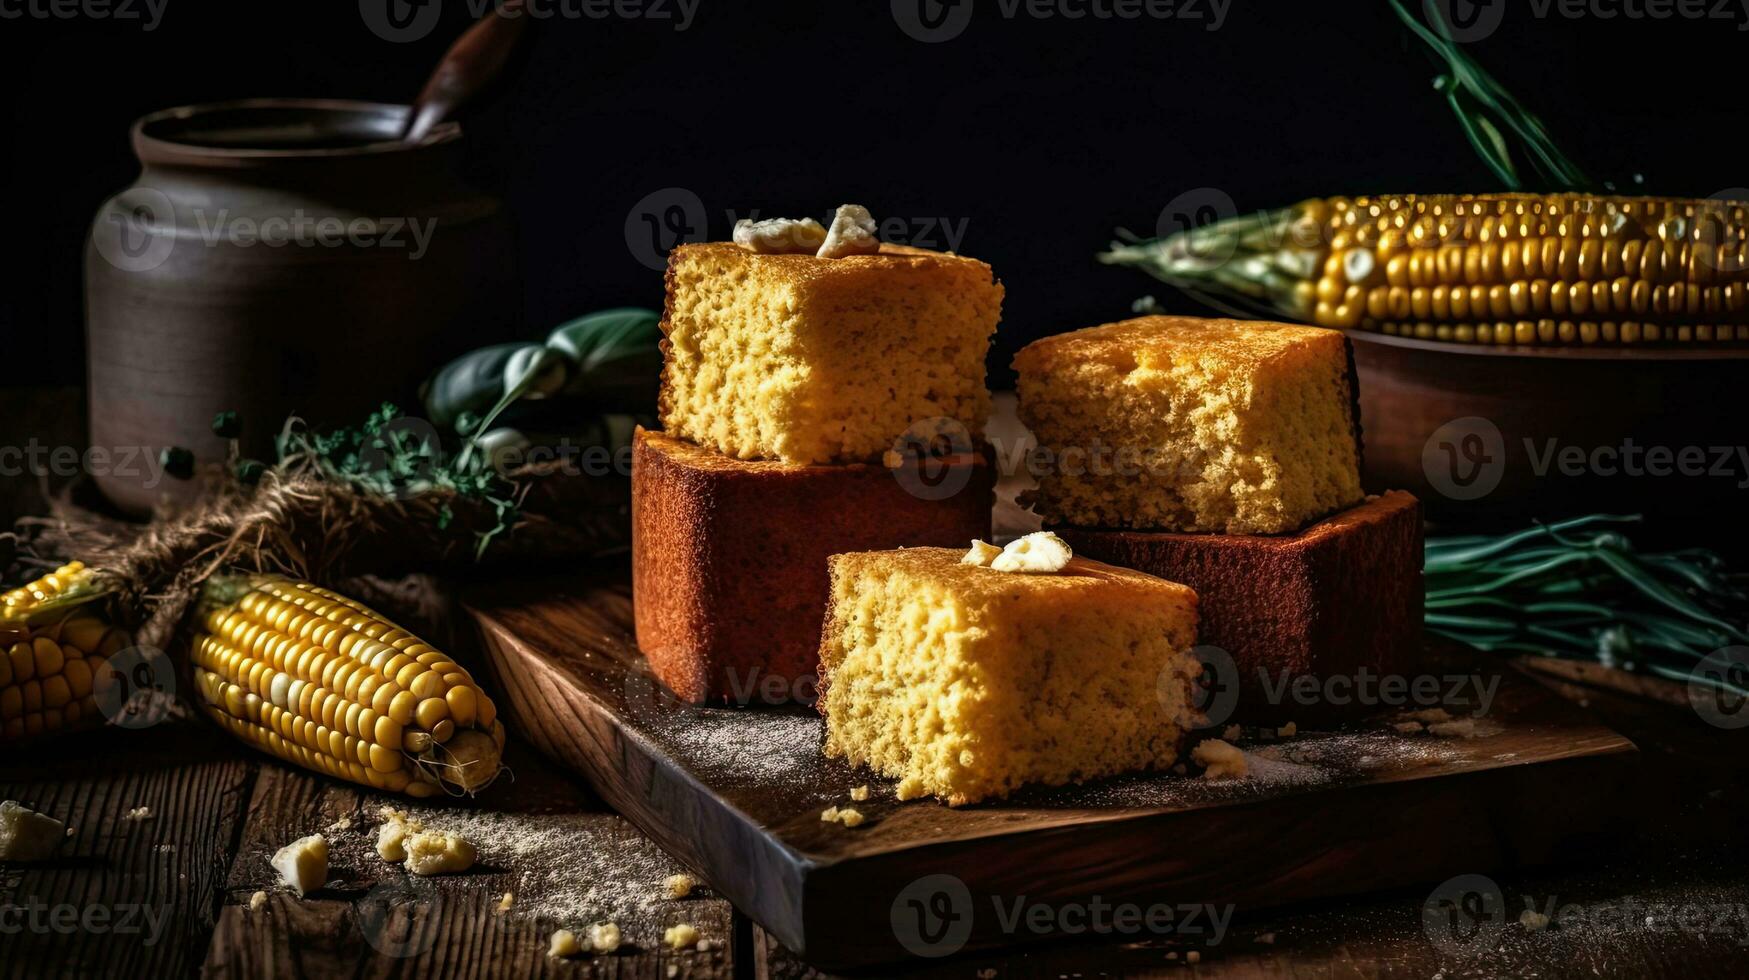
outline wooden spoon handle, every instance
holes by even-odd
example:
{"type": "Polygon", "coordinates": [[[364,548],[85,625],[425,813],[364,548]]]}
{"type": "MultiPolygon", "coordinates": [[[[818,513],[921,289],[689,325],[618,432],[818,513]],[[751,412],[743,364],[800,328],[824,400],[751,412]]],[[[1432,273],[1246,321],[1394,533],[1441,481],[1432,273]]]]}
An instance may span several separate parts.
{"type": "Polygon", "coordinates": [[[490,84],[505,64],[525,30],[529,17],[524,9],[525,0],[505,0],[494,5],[493,12],[469,28],[448,50],[424,86],[408,115],[402,138],[409,142],[419,142],[437,125],[490,84]]]}

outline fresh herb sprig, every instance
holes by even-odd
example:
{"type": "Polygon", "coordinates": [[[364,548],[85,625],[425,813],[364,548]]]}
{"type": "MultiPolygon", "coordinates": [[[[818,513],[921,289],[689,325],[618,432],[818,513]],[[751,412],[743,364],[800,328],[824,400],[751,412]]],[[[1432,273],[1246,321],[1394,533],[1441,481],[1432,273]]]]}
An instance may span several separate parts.
{"type": "Polygon", "coordinates": [[[1432,27],[1422,23],[1400,0],[1387,0],[1399,19],[1447,65],[1447,72],[1434,78],[1434,88],[1444,95],[1468,141],[1507,191],[1525,190],[1528,181],[1514,157],[1513,148],[1515,144],[1536,175],[1549,190],[1583,192],[1595,189],[1588,175],[1556,146],[1545,125],[1478,63],[1451,36],[1447,23],[1433,0],[1422,2],[1432,27]]]}
{"type": "Polygon", "coordinates": [[[1503,535],[1432,538],[1426,543],[1426,627],[1433,632],[1484,650],[1586,659],[1684,682],[1699,682],[1749,695],[1724,679],[1695,672],[1701,661],[1722,648],[1749,642],[1749,599],[1743,574],[1733,574],[1719,555],[1699,548],[1659,553],[1638,551],[1621,529],[1640,520],[1637,516],[1592,515],[1503,535]]]}

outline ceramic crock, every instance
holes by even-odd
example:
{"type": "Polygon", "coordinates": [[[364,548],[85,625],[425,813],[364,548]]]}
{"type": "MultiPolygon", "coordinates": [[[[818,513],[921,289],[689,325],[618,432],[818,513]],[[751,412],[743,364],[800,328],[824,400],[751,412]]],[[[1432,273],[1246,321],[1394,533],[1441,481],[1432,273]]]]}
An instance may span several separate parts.
{"type": "Polygon", "coordinates": [[[150,114],[134,124],[131,143],[143,169],[137,181],[103,206],[93,224],[85,255],[91,445],[137,463],[93,473],[104,495],[126,512],[143,514],[165,495],[187,494],[187,485],[159,474],[155,460],[166,445],[190,448],[198,461],[223,460],[228,445],[210,429],[215,413],[234,410],[241,416],[245,454],[270,460],[273,435],[293,412],[318,426],[355,425],[384,400],[413,408],[418,381],[454,354],[514,335],[521,305],[512,231],[501,203],[464,183],[457,170],[462,133],[447,123],[416,145],[396,139],[408,107],[347,101],[273,99],[190,106],[150,114]]]}

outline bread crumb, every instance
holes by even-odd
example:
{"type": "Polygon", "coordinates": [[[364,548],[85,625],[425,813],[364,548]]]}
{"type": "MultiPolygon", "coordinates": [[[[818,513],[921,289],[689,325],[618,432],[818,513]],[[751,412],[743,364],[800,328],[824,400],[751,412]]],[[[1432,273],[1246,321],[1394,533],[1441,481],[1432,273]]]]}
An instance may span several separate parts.
{"type": "Polygon", "coordinates": [[[376,848],[380,858],[385,861],[395,863],[403,862],[407,856],[404,845],[407,837],[424,829],[421,821],[411,818],[403,811],[388,807],[384,807],[378,812],[383,824],[379,827],[376,848]]]}
{"type": "Polygon", "coordinates": [[[1405,718],[1426,723],[1435,723],[1449,721],[1453,718],[1445,709],[1436,707],[1417,711],[1406,714],[1405,718]]]}
{"type": "Polygon", "coordinates": [[[411,875],[426,876],[465,871],[472,866],[477,858],[477,850],[473,844],[458,834],[439,831],[413,833],[402,842],[406,853],[405,868],[411,875]]]}
{"type": "Polygon", "coordinates": [[[666,967],[665,976],[671,980],[679,975],[679,964],[671,963],[666,967]]]}
{"type": "Polygon", "coordinates": [[[865,817],[861,812],[852,808],[845,808],[840,810],[838,820],[846,827],[853,828],[860,825],[865,822],[865,817]]]}
{"type": "Polygon", "coordinates": [[[129,810],[123,819],[128,821],[139,822],[153,819],[153,815],[151,809],[147,806],[141,806],[129,810]]]}
{"type": "Polygon", "coordinates": [[[512,909],[514,901],[514,897],[512,892],[507,891],[502,896],[496,908],[497,913],[505,913],[512,909]]]}
{"type": "Polygon", "coordinates": [[[1242,778],[1248,774],[1248,764],[1243,752],[1225,741],[1216,739],[1203,741],[1193,749],[1191,755],[1192,761],[1204,767],[1203,779],[1242,778]]]}
{"type": "Polygon", "coordinates": [[[1200,962],[1201,958],[1200,951],[1192,950],[1186,953],[1185,958],[1186,962],[1192,964],[1200,962]]]}
{"type": "Polygon", "coordinates": [[[675,950],[681,950],[695,945],[699,939],[699,933],[696,927],[686,922],[669,928],[664,931],[663,940],[666,945],[675,950]]]}
{"type": "Polygon", "coordinates": [[[878,235],[878,225],[865,207],[853,204],[845,204],[839,206],[821,244],[816,253],[817,258],[840,258],[852,255],[879,253],[881,244],[878,235]]]}
{"type": "Polygon", "coordinates": [[[299,897],[322,887],[327,879],[328,846],[324,836],[317,834],[301,838],[283,847],[272,856],[269,863],[280,875],[283,883],[295,891],[299,897]]]}
{"type": "Polygon", "coordinates": [[[346,815],[337,819],[323,830],[326,833],[337,833],[351,829],[353,821],[350,815],[346,815]]]}
{"type": "Polygon", "coordinates": [[[865,784],[860,786],[852,788],[849,792],[850,799],[856,802],[860,802],[868,800],[870,795],[870,787],[865,784]]]}
{"type": "Polygon", "coordinates": [[[882,457],[882,463],[885,468],[890,469],[898,469],[905,465],[905,455],[899,451],[890,449],[883,452],[882,457]]]}
{"type": "Polygon", "coordinates": [[[1527,907],[1521,913],[1519,920],[1520,924],[1530,931],[1541,931],[1547,929],[1551,921],[1550,916],[1537,912],[1527,907]]]}
{"type": "Polygon", "coordinates": [[[767,254],[813,254],[826,242],[827,230],[814,219],[771,218],[762,220],[740,219],[733,228],[731,238],[734,243],[753,252],[767,254]]]}
{"type": "Polygon", "coordinates": [[[610,922],[593,924],[589,929],[588,936],[590,946],[596,953],[609,954],[616,952],[622,943],[622,933],[620,928],[617,924],[610,922]]]}
{"type": "Polygon", "coordinates": [[[264,907],[268,899],[267,893],[262,890],[256,890],[250,897],[247,903],[247,907],[250,912],[255,912],[264,907]]]}
{"type": "Polygon", "coordinates": [[[559,929],[551,934],[547,954],[548,958],[561,958],[575,956],[585,951],[573,932],[565,929],[559,929]]]}
{"type": "Polygon", "coordinates": [[[1279,737],[1285,738],[1294,737],[1297,733],[1297,723],[1290,721],[1276,730],[1279,737]]]}
{"type": "Polygon", "coordinates": [[[997,546],[975,538],[971,543],[970,549],[962,559],[960,563],[985,567],[989,567],[995,559],[1003,553],[1003,549],[997,546]]]}
{"type": "Polygon", "coordinates": [[[59,821],[23,806],[16,801],[8,800],[0,803],[0,860],[15,861],[31,861],[45,859],[72,833],[59,821]]]}
{"type": "Polygon", "coordinates": [[[1232,724],[1225,727],[1222,733],[1222,739],[1229,742],[1236,742],[1242,735],[1242,730],[1240,726],[1236,724],[1232,724]]]}
{"type": "Polygon", "coordinates": [[[821,812],[821,818],[822,822],[836,822],[839,818],[839,809],[835,806],[830,806],[821,812]]]}
{"type": "Polygon", "coordinates": [[[692,891],[696,884],[695,880],[689,875],[684,873],[667,876],[663,883],[666,894],[669,899],[681,899],[687,897],[692,891]]]}
{"type": "Polygon", "coordinates": [[[695,949],[699,952],[704,953],[708,953],[718,948],[720,944],[710,939],[700,939],[696,945],[695,949]]]}
{"type": "Polygon", "coordinates": [[[1474,718],[1465,718],[1428,725],[1428,731],[1436,736],[1449,737],[1472,738],[1479,734],[1474,718]]]}
{"type": "Polygon", "coordinates": [[[1063,571],[1074,554],[1066,541],[1050,531],[1040,531],[1028,534],[1011,542],[991,562],[989,567],[998,572],[1044,574],[1063,571]]]}

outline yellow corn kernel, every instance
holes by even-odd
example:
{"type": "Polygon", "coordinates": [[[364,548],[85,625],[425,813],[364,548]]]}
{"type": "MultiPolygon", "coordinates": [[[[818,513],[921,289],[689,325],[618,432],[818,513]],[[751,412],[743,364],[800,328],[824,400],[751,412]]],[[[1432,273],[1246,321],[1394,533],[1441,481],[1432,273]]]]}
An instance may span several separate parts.
{"type": "Polygon", "coordinates": [[[366,607],[314,586],[275,576],[222,576],[209,583],[202,599],[201,630],[190,650],[201,710],[243,740],[286,761],[361,784],[421,796],[443,791],[442,780],[469,792],[483,787],[497,771],[502,728],[482,721],[487,699],[467,673],[449,658],[366,607]]]}
{"type": "Polygon", "coordinates": [[[1374,330],[1400,336],[1543,345],[1661,342],[1734,342],[1749,325],[1749,208],[1744,202],[1556,194],[1500,194],[1492,195],[1395,195],[1308,201],[1290,210],[1289,223],[1308,232],[1284,238],[1288,250],[1314,249],[1310,256],[1254,265],[1274,278],[1258,285],[1284,313],[1334,328],[1374,330]],[[1585,318],[1612,316],[1635,325],[1608,329],[1585,318]],[[1309,271],[1303,281],[1279,275],[1286,267],[1309,271]]]}

